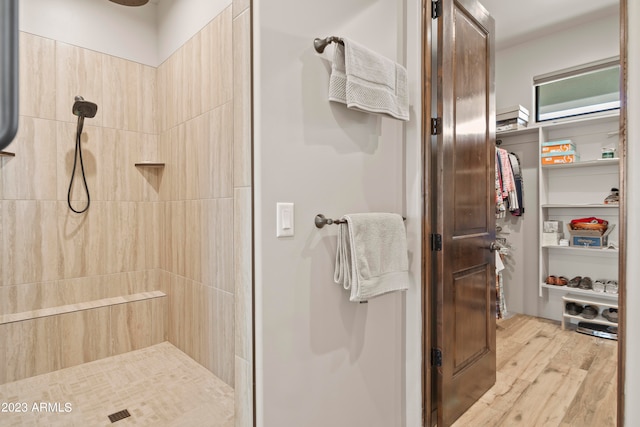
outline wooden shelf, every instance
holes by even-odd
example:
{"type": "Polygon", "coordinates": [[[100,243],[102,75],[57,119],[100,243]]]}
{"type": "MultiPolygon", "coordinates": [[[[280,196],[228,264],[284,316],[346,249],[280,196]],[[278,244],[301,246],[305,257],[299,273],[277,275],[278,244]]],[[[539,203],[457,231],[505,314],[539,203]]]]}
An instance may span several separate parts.
{"type": "Polygon", "coordinates": [[[156,168],[162,168],[166,165],[165,164],[164,162],[138,162],[134,164],[137,167],[156,168]]]}
{"type": "Polygon", "coordinates": [[[0,157],[14,157],[16,156],[15,153],[11,152],[4,151],[0,151],[0,157]]]}

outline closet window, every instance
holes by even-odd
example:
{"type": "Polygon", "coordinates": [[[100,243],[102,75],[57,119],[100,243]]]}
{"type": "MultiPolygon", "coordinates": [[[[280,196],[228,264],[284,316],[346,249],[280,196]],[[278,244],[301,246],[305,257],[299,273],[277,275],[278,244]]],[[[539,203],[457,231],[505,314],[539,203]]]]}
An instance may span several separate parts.
{"type": "Polygon", "coordinates": [[[535,102],[536,110],[536,122],[540,122],[620,109],[620,67],[619,58],[617,57],[534,77],[535,102]]]}

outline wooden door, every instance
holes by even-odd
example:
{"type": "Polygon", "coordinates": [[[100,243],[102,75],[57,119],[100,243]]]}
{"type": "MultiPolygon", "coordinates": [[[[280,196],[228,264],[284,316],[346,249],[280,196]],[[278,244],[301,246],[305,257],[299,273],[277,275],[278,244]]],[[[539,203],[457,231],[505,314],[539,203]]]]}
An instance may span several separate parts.
{"type": "Polygon", "coordinates": [[[435,156],[436,170],[435,229],[442,237],[442,250],[434,252],[436,324],[436,345],[442,356],[441,366],[436,368],[438,426],[449,426],[489,389],[495,382],[496,361],[495,356],[496,303],[495,290],[495,253],[488,249],[495,238],[495,100],[493,63],[494,59],[494,21],[477,0],[443,0],[442,16],[438,18],[438,117],[442,118],[440,134],[436,137],[435,156]]]}

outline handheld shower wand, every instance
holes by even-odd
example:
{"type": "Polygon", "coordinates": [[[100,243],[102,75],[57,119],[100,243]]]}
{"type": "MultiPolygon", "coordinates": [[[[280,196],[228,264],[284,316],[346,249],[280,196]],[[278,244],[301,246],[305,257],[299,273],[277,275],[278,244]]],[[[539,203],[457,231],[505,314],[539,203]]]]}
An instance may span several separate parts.
{"type": "Polygon", "coordinates": [[[85,117],[87,118],[91,118],[95,117],[97,110],[97,106],[94,102],[87,101],[81,96],[77,95],[75,99],[72,109],[73,114],[78,116],[74,160],[68,192],[67,200],[69,208],[76,213],[83,213],[87,211],[90,205],[90,194],[86,179],[82,154],[81,139],[85,117]],[[79,157],[83,182],[87,198],[86,206],[81,210],[74,209],[71,203],[71,196],[77,163],[79,157]]]}

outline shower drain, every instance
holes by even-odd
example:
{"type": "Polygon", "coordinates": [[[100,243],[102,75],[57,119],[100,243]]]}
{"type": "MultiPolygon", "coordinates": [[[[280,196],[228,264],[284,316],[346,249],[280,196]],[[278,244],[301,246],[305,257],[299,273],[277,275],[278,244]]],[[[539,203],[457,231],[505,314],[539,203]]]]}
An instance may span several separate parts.
{"type": "Polygon", "coordinates": [[[109,420],[110,418],[111,423],[115,423],[115,422],[131,416],[128,410],[127,409],[108,415],[109,420]]]}

